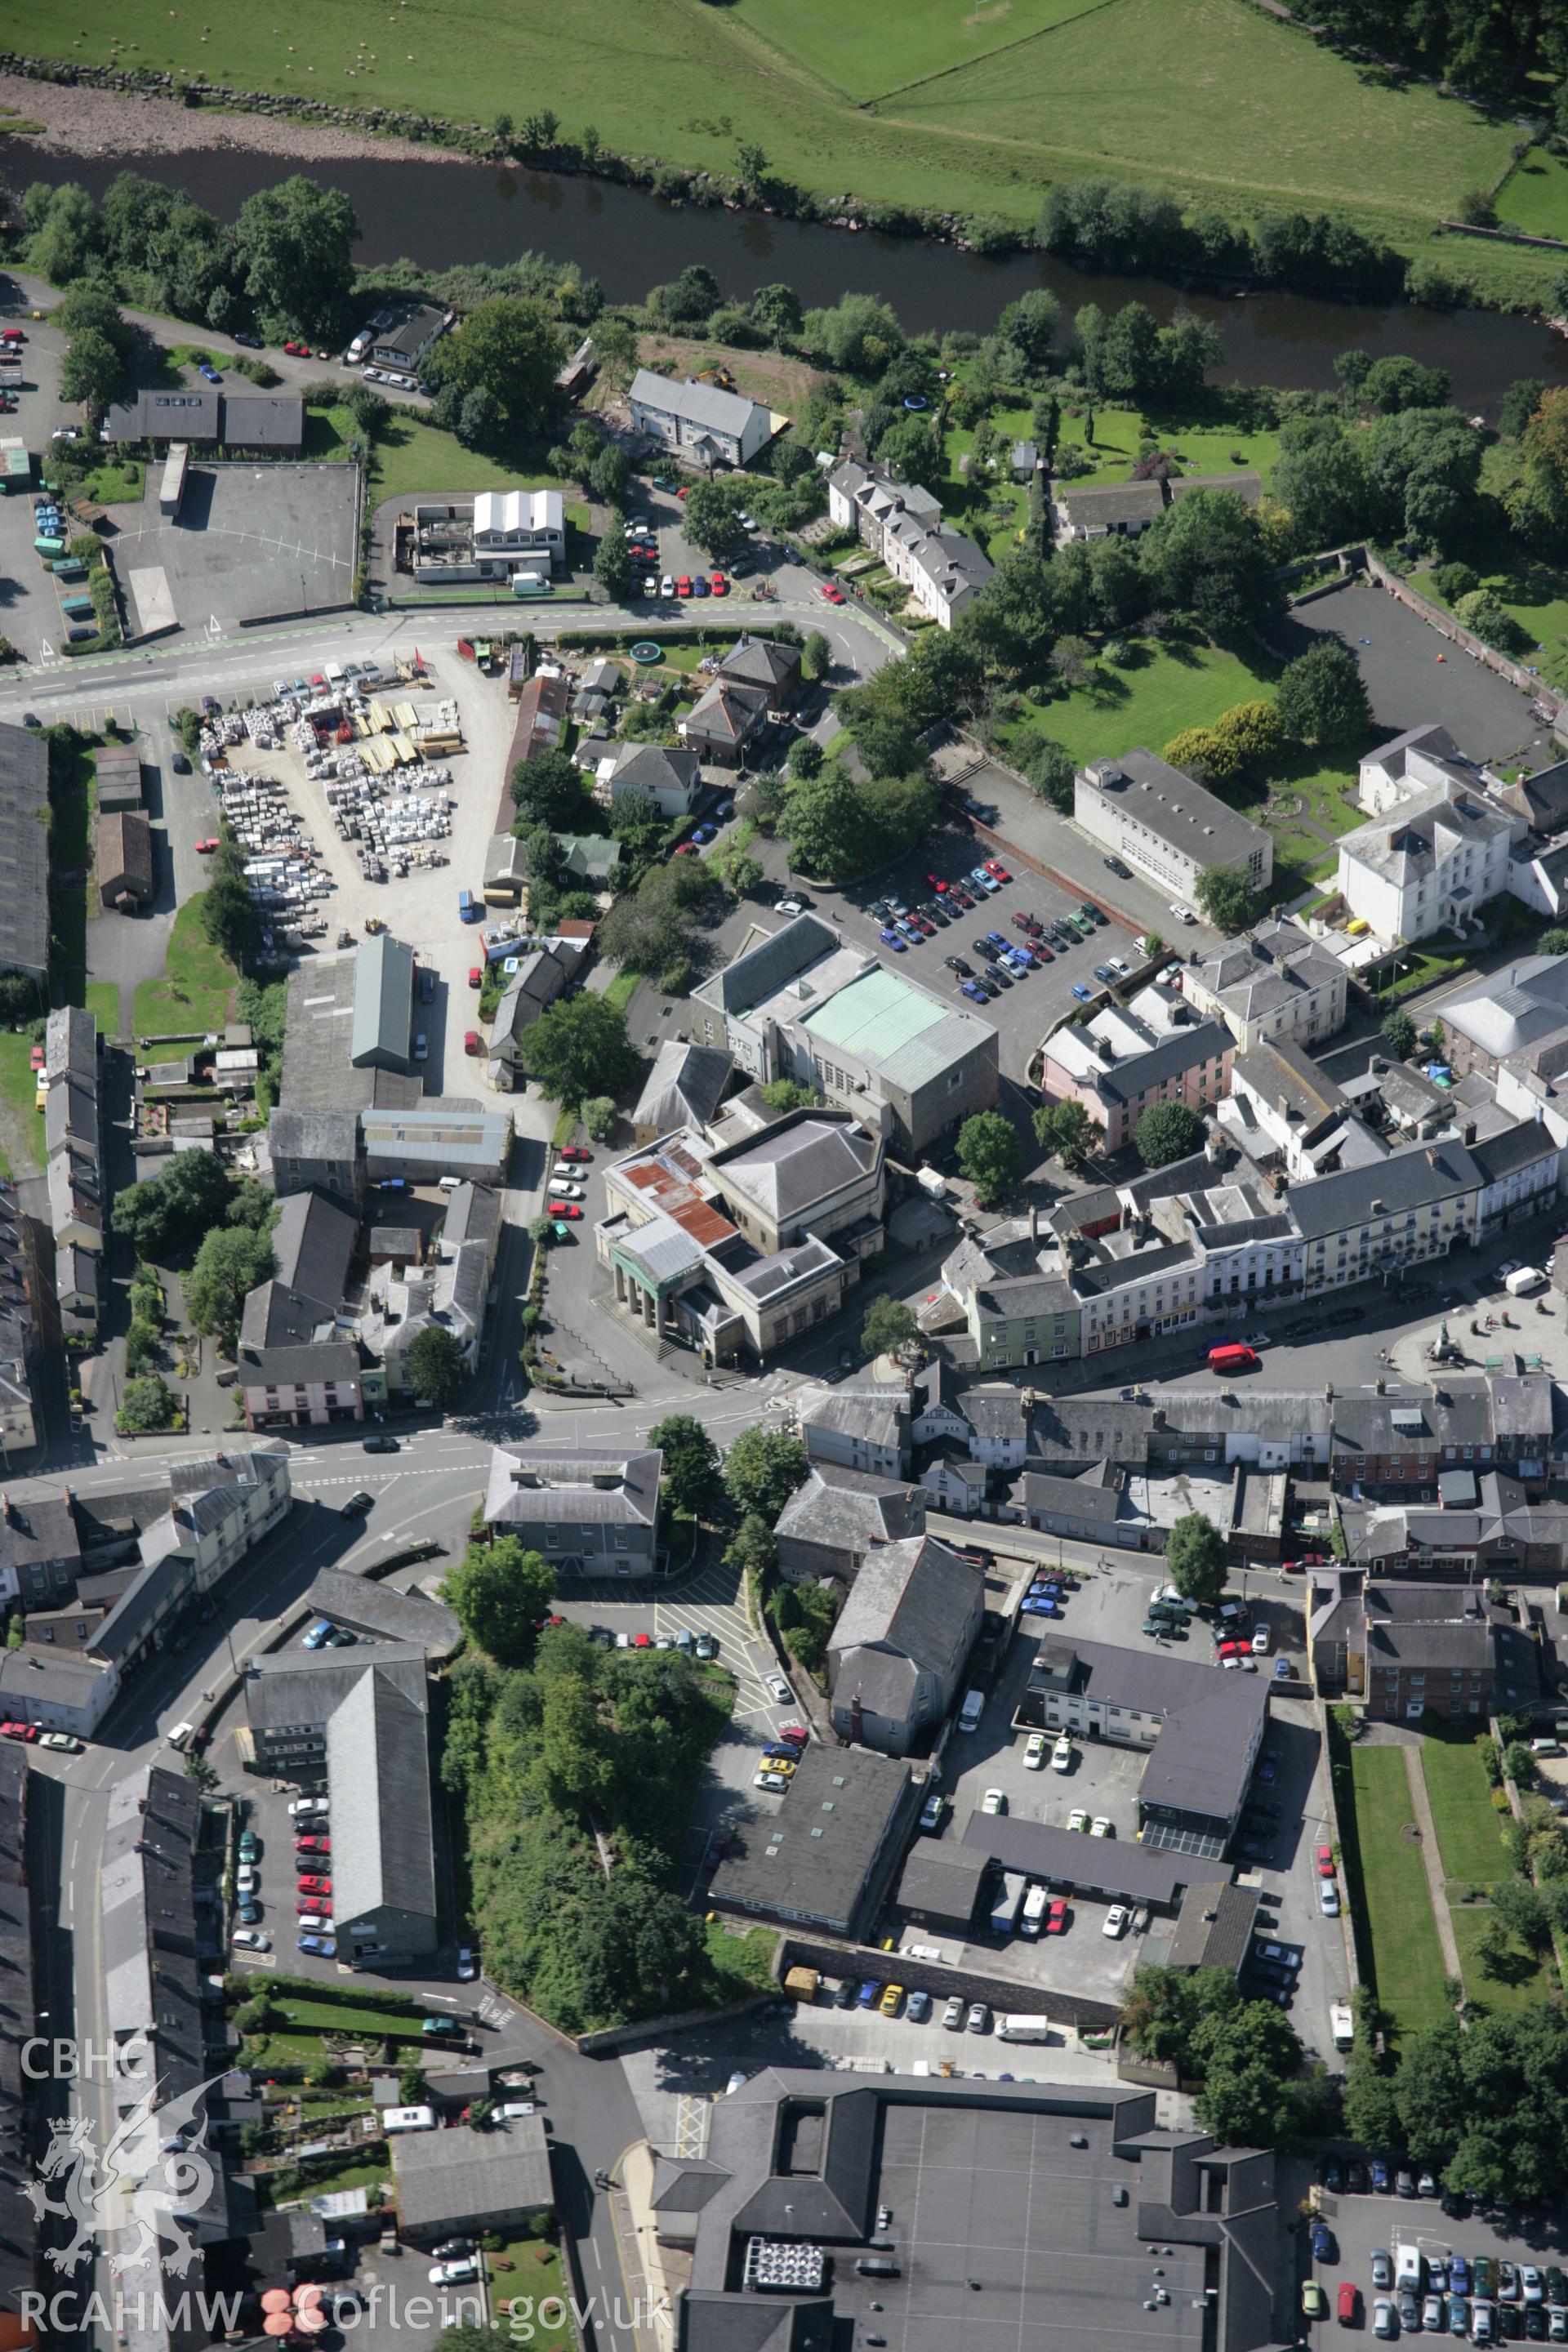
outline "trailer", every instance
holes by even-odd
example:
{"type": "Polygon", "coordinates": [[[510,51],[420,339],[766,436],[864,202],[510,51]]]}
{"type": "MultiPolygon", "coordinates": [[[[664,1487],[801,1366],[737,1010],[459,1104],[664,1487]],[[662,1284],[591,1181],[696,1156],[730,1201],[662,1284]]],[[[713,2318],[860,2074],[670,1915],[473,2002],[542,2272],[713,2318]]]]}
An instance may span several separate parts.
{"type": "Polygon", "coordinates": [[[1000,1940],[1010,1937],[1016,1930],[1026,1887],[1026,1877],[1023,1873],[1003,1872],[1000,1888],[993,1902],[988,1922],[990,1934],[1000,1940]]]}

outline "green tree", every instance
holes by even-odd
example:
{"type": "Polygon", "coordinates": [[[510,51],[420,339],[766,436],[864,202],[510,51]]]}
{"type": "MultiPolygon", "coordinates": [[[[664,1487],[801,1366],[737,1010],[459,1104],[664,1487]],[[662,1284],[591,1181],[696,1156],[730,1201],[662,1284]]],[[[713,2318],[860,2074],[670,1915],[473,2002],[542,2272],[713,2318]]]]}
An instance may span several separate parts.
{"type": "MultiPolygon", "coordinates": [[[[422,2063],[418,2059],[410,2059],[399,2070],[398,2084],[400,2102],[406,2105],[427,2105],[430,2097],[429,2084],[422,2063]]],[[[441,2340],[446,2340],[454,2331],[447,2330],[441,2340]]]]}
{"type": "Polygon", "coordinates": [[[573,1106],[591,1095],[613,1094],[630,1084],[637,1073],[637,1056],[627,1037],[624,1014],[602,997],[585,993],[556,1002],[525,1034],[521,1056],[524,1068],[547,1097],[573,1106]]]}
{"type": "Polygon", "coordinates": [[[214,1155],[195,1151],[174,1154],[156,1177],[137,1182],[117,1194],[112,1213],[113,1230],[131,1238],[138,1257],[153,1264],[163,1264],[198,1244],[203,1233],[225,1215],[232,1184],[224,1167],[214,1155]]]}
{"type": "Polygon", "coordinates": [[[121,353],[103,333],[89,329],[74,334],[61,363],[58,386],[60,398],[100,411],[118,396],[124,380],[124,362],[121,353]]]}
{"type": "Polygon", "coordinates": [[[614,1133],[619,1119],[618,1108],[612,1096],[590,1096],[580,1104],[580,1116],[585,1130],[594,1141],[601,1143],[607,1141],[614,1133]]]}
{"type": "Polygon", "coordinates": [[[765,1105],[781,1118],[796,1109],[819,1106],[825,1098],[816,1088],[790,1078],[780,1078],[763,1085],[758,1090],[765,1105]]]}
{"type": "Polygon", "coordinates": [[[1061,305],[1055,295],[1044,288],[1030,289],[1003,310],[996,331],[1022,361],[1024,372],[1030,376],[1048,373],[1062,324],[1061,305]]]}
{"type": "Polygon", "coordinates": [[[818,683],[828,675],[833,664],[833,655],[830,641],[821,630],[814,630],[807,635],[802,651],[802,674],[809,682],[818,683]]]}
{"type": "Polygon", "coordinates": [[[543,825],[558,833],[587,830],[592,811],[584,779],[567,753],[555,749],[539,752],[513,767],[510,789],[521,829],[543,825]]]}
{"type": "Polygon", "coordinates": [[[1281,599],[1255,513],[1233,491],[1193,489],[1160,517],[1140,541],[1140,559],[1153,601],[1168,609],[1191,612],[1211,635],[1230,637],[1274,614],[1281,599]]]}
{"type": "Polygon", "coordinates": [[[1552,928],[1543,932],[1538,943],[1540,952],[1548,955],[1558,955],[1568,953],[1568,929],[1552,928]]]}
{"type": "Polygon", "coordinates": [[[1032,742],[1023,766],[1026,778],[1036,795],[1064,814],[1071,814],[1074,803],[1075,763],[1062,745],[1047,738],[1032,742]]]}
{"type": "Polygon", "coordinates": [[[546,1612],[554,1589],[554,1571],[538,1552],[525,1549],[518,1538],[500,1535],[490,1543],[470,1542],[461,1560],[446,1574],[441,1596],[455,1613],[469,1639],[500,1666],[524,1665],[534,1653],[536,1621],[546,1612]]]}
{"type": "Polygon", "coordinates": [[[1032,1115],[1036,1139],[1043,1150],[1055,1155],[1067,1169],[1079,1165],[1093,1150],[1095,1139],[1093,1124],[1083,1104],[1071,1098],[1038,1107],[1032,1115]]]}
{"type": "Polygon", "coordinates": [[[124,1433],[135,1435],[166,1431],[174,1427],[175,1419],[175,1399],[160,1375],[147,1374],[127,1380],[121,1392],[118,1423],[124,1433]]]}
{"type": "Polygon", "coordinates": [[[956,1147],[958,1167],[983,1202],[992,1203],[1011,1189],[1023,1171],[1024,1158],[1022,1144],[1013,1125],[999,1112],[984,1111],[972,1115],[960,1128],[956,1147]]]}
{"type": "Polygon", "coordinates": [[[545,303],[531,297],[506,295],[479,303],[455,331],[442,339],[426,356],[426,368],[437,383],[468,397],[482,391],[494,404],[500,433],[539,433],[545,425],[553,404],[555,379],[566,355],[564,335],[545,303]]]}
{"type": "Polygon", "coordinates": [[[820,774],[825,763],[825,754],[821,745],[813,736],[801,734],[796,736],[790,747],[786,761],[788,772],[792,779],[808,781],[820,774]]]}
{"type": "Polygon", "coordinates": [[[451,1332],[434,1322],[420,1331],[410,1345],[405,1359],[405,1372],[412,1393],[441,1409],[447,1406],[457,1393],[467,1375],[468,1366],[462,1347],[451,1332]]]}
{"type": "Polygon", "coordinates": [[[919,1324],[910,1307],[885,1293],[871,1301],[863,1318],[860,1342],[862,1357],[869,1361],[883,1354],[899,1357],[919,1341],[919,1324]]]}
{"type": "Polygon", "coordinates": [[[1193,891],[1200,910],[1211,926],[1226,936],[1245,929],[1253,915],[1255,893],[1247,877],[1229,867],[1212,866],[1201,869],[1193,891]]]}
{"type": "Polygon", "coordinates": [[[685,499],[681,528],[683,536],[721,564],[738,551],[745,535],[737,517],[745,509],[745,486],[732,481],[715,480],[695,484],[685,499]]]}
{"type": "Polygon", "coordinates": [[[219,1776],[216,1769],[201,1755],[193,1751],[186,1754],[184,1766],[184,1775],[202,1793],[208,1793],[218,1785],[219,1776]]]}
{"type": "MultiPolygon", "coordinates": [[[[1506,1932],[1535,1953],[1542,1952],[1550,1943],[1552,1927],[1540,1893],[1527,1879],[1500,1879],[1491,1890],[1492,1913],[1506,1932]]],[[[1530,1780],[1520,1784],[1516,1778],[1516,1785],[1531,1786],[1530,1780]]]]}
{"type": "Polygon", "coordinates": [[[184,1301],[193,1328],[203,1337],[216,1332],[224,1349],[232,1353],[247,1293],[270,1277],[274,1271],[274,1247],[269,1235],[244,1227],[224,1226],[208,1231],[202,1242],[193,1266],[184,1282],[184,1301]]]}
{"type": "Polygon", "coordinates": [[[594,331],[595,352],[600,380],[613,392],[624,391],[637,365],[637,341],[635,330],[624,320],[605,313],[595,323],[594,331]]]}
{"type": "Polygon", "coordinates": [[[1373,722],[1370,703],[1354,651],[1332,638],[1322,638],[1306,653],[1287,664],[1279,677],[1276,704],[1279,720],[1291,736],[1303,742],[1324,746],[1357,741],[1367,734],[1373,722]]]}
{"type": "Polygon", "coordinates": [[[769,1528],[775,1522],[787,1499],[806,1475],[807,1462],[805,1447],[796,1440],[762,1426],[743,1430],[731,1444],[724,1461],[724,1485],[732,1506],[742,1514],[757,1514],[769,1528]]]}
{"type": "Polygon", "coordinates": [[[612,602],[624,602],[630,588],[633,576],[633,563],[628,542],[618,530],[610,528],[602,536],[594,559],[593,571],[595,580],[612,602]]]}
{"type": "Polygon", "coordinates": [[[239,971],[252,960],[259,944],[260,926],[257,904],[245,883],[224,875],[216,876],[202,898],[202,922],[206,940],[239,971]]]}
{"type": "Polygon", "coordinates": [[[1188,1156],[1201,1147],[1206,1131],[1201,1114],[1182,1102],[1163,1101],[1152,1104],[1139,1117],[1133,1140],[1146,1168],[1156,1169],[1188,1156]]]}
{"type": "Polygon", "coordinates": [[[1416,1025],[1411,1015],[1401,1007],[1395,1006],[1385,1014],[1381,1024],[1380,1033],[1383,1042],[1400,1061],[1408,1060],[1415,1049],[1417,1042],[1416,1025]]]}
{"type": "Polygon", "coordinates": [[[1506,652],[1521,647],[1527,641],[1525,633],[1493,591],[1480,587],[1458,599],[1453,609],[1460,625],[1484,642],[1506,652]]]}
{"type": "Polygon", "coordinates": [[[1291,2024],[1274,2005],[1249,2000],[1218,2020],[1205,2021],[1195,2036],[1205,2074],[1204,2087],[1194,2099],[1194,2119],[1224,2146],[1279,2147],[1292,2137],[1297,2111],[1295,2080],[1300,2066],[1301,2044],[1291,2024]]]}
{"type": "Polygon", "coordinates": [[[1165,1559],[1168,1577],[1182,1595],[1205,1607],[1216,1604],[1224,1591],[1226,1579],[1227,1555],[1225,1538],[1205,1515],[1192,1511],[1174,1520],[1165,1544],[1165,1559]]]}
{"type": "Polygon", "coordinates": [[[1372,2148],[1399,2148],[1404,2143],[1395,2084],[1379,2059],[1369,2036],[1358,2030],[1347,2063],[1343,2099],[1344,2130],[1363,2146],[1372,2148]]]}
{"type": "Polygon", "coordinates": [[[719,1452],[704,1425],[690,1414],[674,1414],[666,1418],[648,1431],[647,1444],[663,1452],[662,1489],[674,1507],[699,1517],[709,1502],[720,1475],[719,1452]]]}
{"type": "Polygon", "coordinates": [[[782,346],[800,331],[803,315],[800,301],[793,288],[779,281],[759,288],[752,297],[750,308],[752,320],[776,345],[782,346]]]}
{"type": "Polygon", "coordinates": [[[537,1775],[541,1793],[555,1811],[580,1823],[605,1804],[614,1779],[613,1724],[601,1714],[595,1694],[586,1679],[569,1674],[553,1676],[545,1690],[537,1775]]]}
{"type": "Polygon", "coordinates": [[[299,173],[279,184],[258,191],[241,205],[232,236],[237,269],[268,342],[287,334],[312,336],[331,333],[339,324],[353,284],[353,247],[361,231],[347,194],[299,173]]]}

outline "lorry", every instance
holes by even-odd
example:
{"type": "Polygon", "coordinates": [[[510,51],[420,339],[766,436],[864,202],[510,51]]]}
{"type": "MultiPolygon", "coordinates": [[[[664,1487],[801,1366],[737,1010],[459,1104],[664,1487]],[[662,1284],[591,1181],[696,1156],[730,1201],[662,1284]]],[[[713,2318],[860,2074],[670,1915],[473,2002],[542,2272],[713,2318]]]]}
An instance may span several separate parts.
{"type": "Polygon", "coordinates": [[[1026,1878],[1023,1873],[1003,1872],[1000,1887],[993,1901],[989,1917],[989,1931],[994,1937],[1003,1938],[1011,1937],[1016,1928],[1026,1886],[1026,1878]]]}

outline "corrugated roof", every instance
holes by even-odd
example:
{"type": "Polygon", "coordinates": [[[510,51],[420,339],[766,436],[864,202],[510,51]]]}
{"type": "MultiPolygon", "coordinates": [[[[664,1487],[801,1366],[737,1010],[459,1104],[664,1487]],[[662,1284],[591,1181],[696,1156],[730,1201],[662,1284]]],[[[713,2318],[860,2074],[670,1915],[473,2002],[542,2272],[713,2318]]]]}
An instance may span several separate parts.
{"type": "Polygon", "coordinates": [[[411,1054],[414,994],[414,950],[384,931],[363,942],[357,950],[354,971],[350,1060],[358,1066],[374,1058],[407,1066],[411,1054]]]}

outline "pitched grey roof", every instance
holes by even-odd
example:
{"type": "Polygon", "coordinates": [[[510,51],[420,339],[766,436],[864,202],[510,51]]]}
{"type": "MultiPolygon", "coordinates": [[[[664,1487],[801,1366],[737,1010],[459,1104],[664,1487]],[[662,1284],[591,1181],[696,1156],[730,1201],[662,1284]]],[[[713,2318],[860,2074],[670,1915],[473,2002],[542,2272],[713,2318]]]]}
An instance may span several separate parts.
{"type": "Polygon", "coordinates": [[[425,1703],[426,1654],[418,1644],[387,1643],[372,1653],[337,1649],[311,1652],[298,1646],[253,1657],[247,1668],[244,1685],[248,1724],[254,1731],[302,1724],[322,1730],[357,1682],[374,1664],[377,1674],[389,1677],[411,1705],[423,1708],[425,1703]]]}
{"type": "MultiPolygon", "coordinates": [[[[1002,1868],[1080,1886],[1091,1877],[1097,1889],[1126,1900],[1173,1904],[1180,1889],[1195,1885],[1219,1885],[1228,1881],[1229,1864],[1120,1838],[1094,1842],[1105,1850],[1085,1858],[1083,1838],[1061,1825],[1029,1821],[1022,1816],[988,1816],[976,1811],[972,1814],[963,1832],[963,1845],[984,1852],[1002,1868]]],[[[1210,1673],[1212,1681],[1234,1684],[1245,1678],[1235,1675],[1222,1676],[1210,1673]]]]}
{"type": "Polygon", "coordinates": [[[632,1115],[634,1126],[663,1133],[686,1125],[704,1127],[716,1111],[733,1068],[733,1057],[728,1049],[689,1045],[676,1038],[662,1042],[642,1094],[632,1115]]]}
{"type": "Polygon", "coordinates": [[[92,1014],[79,1008],[68,1006],[50,1012],[46,1024],[44,1075],[52,1082],[65,1076],[89,1086],[96,1084],[98,1072],[97,1024],[92,1014]]]}
{"type": "Polygon", "coordinates": [[[727,744],[742,744],[757,723],[767,705],[767,689],[758,686],[721,677],[714,679],[699,698],[681,724],[687,736],[697,735],[727,744]]]}
{"type": "Polygon", "coordinates": [[[721,665],[723,676],[773,688],[794,678],[800,667],[800,649],[765,638],[744,635],[724,657],[721,665]]]}
{"type": "Polygon", "coordinates": [[[1026,1434],[1027,1414],[1020,1391],[1010,1387],[972,1387],[964,1391],[957,1404],[979,1439],[1005,1442],[1026,1434]]]}
{"type": "Polygon", "coordinates": [[[549,2152],[542,2116],[535,2114],[480,2131],[462,2124],[439,2131],[397,2134],[390,2141],[400,2221],[405,2231],[428,2233],[485,2221],[518,2210],[550,2210],[554,2202],[549,2152]]]}
{"type": "Polygon", "coordinates": [[[651,743],[627,742],[617,747],[611,786],[688,795],[700,781],[700,762],[698,753],[651,743]]]}
{"type": "Polygon", "coordinates": [[[1446,1200],[1478,1187],[1483,1180],[1470,1150],[1452,1138],[1429,1145],[1414,1144],[1373,1165],[1349,1169],[1293,1188],[1290,1211],[1299,1231],[1308,1240],[1385,1214],[1391,1216],[1446,1200]],[[1373,1212],[1373,1202],[1382,1202],[1382,1210],[1373,1212]]]}
{"type": "Polygon", "coordinates": [[[922,1535],[874,1549],[866,1558],[831,1635],[828,1649],[842,1663],[849,1651],[877,1645],[894,1650],[924,1669],[942,1670],[952,1660],[955,1628],[966,1622],[983,1580],[982,1572],[936,1538],[922,1535]]]}
{"type": "Polygon", "coordinates": [[[742,1013],[776,992],[783,985],[839,946],[838,935],[818,917],[809,913],[795,918],[734,959],[695,993],[728,1012],[742,1013]]]}
{"type": "Polygon", "coordinates": [[[1152,522],[1165,508],[1163,485],[1157,481],[1079,487],[1071,482],[1055,484],[1055,498],[1074,527],[1112,526],[1131,521],[1152,522]]]}
{"type": "Polygon", "coordinates": [[[1342,966],[1292,919],[1261,922],[1250,932],[1224,941],[1200,960],[1199,977],[1204,986],[1221,1001],[1240,1023],[1251,1022],[1284,1009],[1306,994],[1331,985],[1342,975],[1342,966]]]}
{"type": "Polygon", "coordinates": [[[450,1193],[441,1233],[442,1249],[456,1249],[469,1242],[482,1242],[488,1250],[493,1248],[500,1235],[501,1222],[501,1196],[494,1188],[466,1181],[450,1193]]]}
{"type": "Polygon", "coordinates": [[[717,386],[689,381],[677,382],[639,367],[627,394],[629,403],[680,417],[705,429],[740,439],[759,405],[743,395],[729,393],[717,386]]]}
{"type": "Polygon", "coordinates": [[[1236,864],[1250,857],[1253,851],[1268,841],[1268,835],[1197,782],[1142,746],[1115,758],[1096,761],[1082,772],[1107,796],[1110,804],[1199,866],[1236,864]]]}
{"type": "Polygon", "coordinates": [[[1222,1818],[1234,1814],[1251,1769],[1254,1730],[1268,1708],[1268,1687],[1260,1676],[1217,1674],[1211,1664],[1047,1635],[1041,1643],[1035,1672],[1103,1702],[1159,1717],[1162,1728],[1146,1764],[1140,1793],[1140,1802],[1222,1818]]]}
{"type": "Polygon", "coordinates": [[[326,1721],[327,1769],[332,1811],[334,1916],[345,1922],[386,1907],[435,1919],[437,1908],[425,1689],[413,1698],[395,1675],[383,1675],[373,1655],[362,1658],[362,1672],[326,1721]]]}
{"type": "Polygon", "coordinates": [[[370,1632],[399,1645],[416,1645],[434,1656],[445,1656],[461,1639],[461,1625],[448,1607],[417,1590],[400,1591],[372,1577],[333,1569],[319,1570],[307,1595],[308,1604],[321,1615],[355,1631],[370,1632]]]}
{"type": "Polygon", "coordinates": [[[662,1455],[658,1450],[515,1444],[493,1447],[485,1510],[491,1524],[511,1520],[530,1524],[544,1517],[563,1526],[584,1524],[640,1524],[650,1528],[656,1523],[662,1455]]]}
{"type": "Polygon", "coordinates": [[[1472,784],[1460,787],[1447,783],[1399,804],[1396,808],[1339,837],[1340,853],[1404,887],[1435,872],[1442,858],[1467,842],[1486,843],[1510,830],[1512,820],[1479,795],[1472,784]]]}
{"type": "Polygon", "coordinates": [[[1129,1101],[1148,1089],[1202,1064],[1223,1059],[1233,1045],[1229,1029],[1220,1021],[1207,1019],[1181,1025],[1157,1037],[1146,1049],[1118,1060],[1097,1073],[1097,1088],[1113,1100],[1129,1101]]]}
{"type": "Polygon", "coordinates": [[[332,1202],[311,1191],[289,1196],[280,1205],[272,1237],[277,1279],[313,1304],[321,1317],[331,1317],[342,1302],[357,1237],[356,1221],[332,1202]]]}
{"type": "Polygon", "coordinates": [[[784,1225],[805,1217],[816,1204],[867,1175],[876,1167],[879,1148],[876,1139],[848,1115],[797,1111],[762,1134],[716,1151],[710,1164],[714,1177],[756,1204],[772,1221],[784,1225]]]}
{"type": "Polygon", "coordinates": [[[897,1449],[907,1440],[908,1407],[903,1392],[833,1389],[821,1391],[801,1412],[802,1426],[857,1439],[868,1445],[897,1449]]]}
{"type": "Polygon", "coordinates": [[[805,1481],[793,1493],[775,1524],[775,1535],[833,1549],[864,1549],[874,1540],[895,1542],[924,1532],[925,1497],[908,1484],[878,1475],[820,1464],[812,1465],[805,1481]]]}
{"type": "Polygon", "coordinates": [[[406,1064],[410,1058],[414,997],[414,951],[384,930],[363,941],[355,950],[350,1061],[358,1066],[374,1055],[406,1064]]]}

